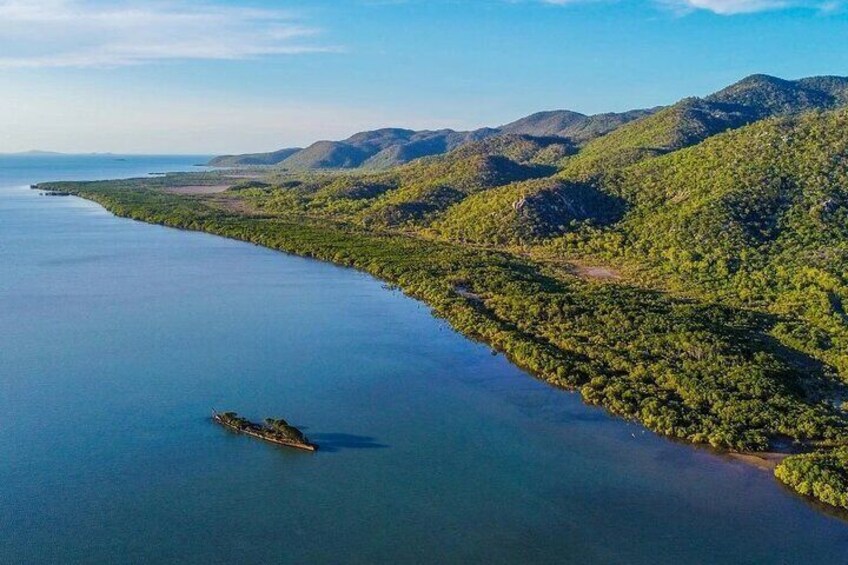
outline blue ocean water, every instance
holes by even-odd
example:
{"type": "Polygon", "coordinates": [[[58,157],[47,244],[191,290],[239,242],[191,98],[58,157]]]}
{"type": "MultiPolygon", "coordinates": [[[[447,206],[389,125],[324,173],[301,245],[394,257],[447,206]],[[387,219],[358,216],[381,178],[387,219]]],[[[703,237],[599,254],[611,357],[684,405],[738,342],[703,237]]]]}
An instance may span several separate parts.
{"type": "Polygon", "coordinates": [[[701,449],[671,442],[581,403],[579,396],[550,388],[452,330],[420,304],[361,273],[228,240],[115,218],[96,205],[73,197],[44,197],[26,186],[44,180],[123,177],[190,168],[202,157],[38,156],[0,159],[0,563],[185,563],[848,563],[848,523],[821,511],[782,488],[768,473],[701,449]],[[287,450],[231,434],[209,422],[211,409],[237,411],[253,419],[284,416],[323,448],[315,454],[287,450]]]}

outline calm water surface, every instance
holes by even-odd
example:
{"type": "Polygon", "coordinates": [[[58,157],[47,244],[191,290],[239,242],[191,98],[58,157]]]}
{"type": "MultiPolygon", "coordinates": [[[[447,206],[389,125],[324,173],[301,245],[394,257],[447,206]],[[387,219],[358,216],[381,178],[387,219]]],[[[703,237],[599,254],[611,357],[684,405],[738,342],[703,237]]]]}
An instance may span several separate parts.
{"type": "Polygon", "coordinates": [[[848,525],[786,492],[765,472],[657,437],[581,404],[579,397],[547,387],[430,316],[427,308],[360,273],[203,234],[183,232],[115,218],[94,204],[74,198],[45,197],[23,187],[33,182],[64,178],[106,178],[188,168],[201,158],[0,157],[0,561],[8,563],[145,562],[217,563],[394,562],[469,563],[847,563],[848,525]],[[211,408],[237,410],[253,419],[279,415],[302,427],[323,449],[315,454],[295,452],[239,437],[209,423],[211,408]]]}

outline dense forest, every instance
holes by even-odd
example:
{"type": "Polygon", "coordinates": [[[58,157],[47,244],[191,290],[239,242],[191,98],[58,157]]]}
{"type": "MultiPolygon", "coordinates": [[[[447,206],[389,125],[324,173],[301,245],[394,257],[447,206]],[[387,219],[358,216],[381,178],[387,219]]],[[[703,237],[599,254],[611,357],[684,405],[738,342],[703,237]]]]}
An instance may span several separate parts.
{"type": "MultiPolygon", "coordinates": [[[[297,170],[281,165],[120,181],[42,184],[39,188],[73,193],[95,200],[119,215],[181,228],[201,230],[364,270],[423,300],[458,330],[507,354],[514,362],[556,386],[580,390],[584,399],[665,435],[728,450],[794,452],[778,466],[775,476],[801,493],[848,509],[848,416],[843,405],[848,379],[848,112],[848,78],[818,77],[791,82],[757,74],[705,98],[689,98],[666,108],[620,115],[538,114],[507,128],[457,140],[455,147],[398,165],[326,171],[297,170]],[[229,190],[208,194],[180,194],[180,186],[229,185],[229,190]]],[[[415,140],[415,131],[383,130],[380,140],[415,140]]]]}

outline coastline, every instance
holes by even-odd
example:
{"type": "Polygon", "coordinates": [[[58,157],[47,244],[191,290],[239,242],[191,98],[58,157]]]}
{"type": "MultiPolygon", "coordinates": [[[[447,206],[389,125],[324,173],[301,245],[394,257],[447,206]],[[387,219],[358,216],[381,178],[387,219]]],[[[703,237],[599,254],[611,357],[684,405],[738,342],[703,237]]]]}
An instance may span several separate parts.
{"type": "MultiPolygon", "coordinates": [[[[115,203],[97,193],[73,192],[71,194],[98,204],[114,216],[180,230],[200,232],[260,246],[283,253],[315,260],[363,272],[399,288],[404,294],[430,307],[435,315],[446,320],[454,330],[467,339],[484,343],[505,356],[514,365],[532,377],[564,390],[580,393],[582,402],[588,405],[599,405],[585,398],[579,385],[569,385],[562,380],[517,360],[507,347],[503,347],[494,337],[466,331],[461,323],[441,304],[428,298],[425,294],[404,284],[402,280],[385,277],[379,270],[364,268],[346,257],[321,253],[318,249],[304,252],[293,245],[287,246],[256,240],[244,232],[234,233],[227,230],[225,226],[194,222],[174,223],[136,213],[130,208],[123,209],[115,203]]],[[[706,448],[714,454],[772,474],[780,463],[793,454],[773,451],[734,451],[707,444],[689,441],[685,438],[672,437],[645,426],[647,430],[673,441],[681,441],[693,447],[706,448]]],[[[451,286],[451,291],[467,303],[473,313],[482,301],[480,297],[465,285],[451,286]]],[[[645,423],[617,412],[601,404],[605,411],[612,416],[645,425],[645,423]]],[[[801,495],[805,499],[822,504],[814,498],[801,495]]],[[[848,517],[838,514],[843,520],[848,517]]]]}

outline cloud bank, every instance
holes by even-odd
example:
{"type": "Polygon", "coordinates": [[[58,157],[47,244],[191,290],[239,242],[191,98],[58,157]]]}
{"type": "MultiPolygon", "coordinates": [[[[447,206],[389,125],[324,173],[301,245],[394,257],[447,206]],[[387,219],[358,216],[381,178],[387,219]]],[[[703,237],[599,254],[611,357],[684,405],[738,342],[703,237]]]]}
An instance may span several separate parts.
{"type": "Polygon", "coordinates": [[[264,10],[190,1],[162,0],[153,2],[80,0],[0,0],[0,68],[53,67],[114,67],[170,60],[230,60],[339,50],[316,42],[319,30],[305,25],[293,14],[280,10],[264,10]]]}

